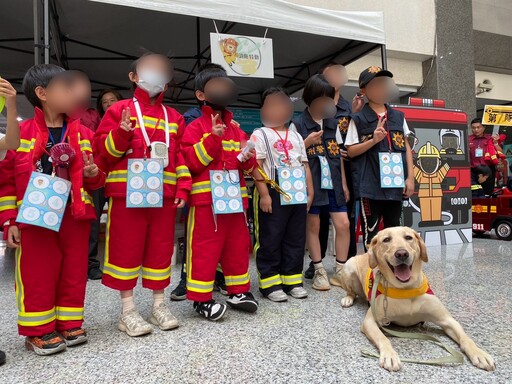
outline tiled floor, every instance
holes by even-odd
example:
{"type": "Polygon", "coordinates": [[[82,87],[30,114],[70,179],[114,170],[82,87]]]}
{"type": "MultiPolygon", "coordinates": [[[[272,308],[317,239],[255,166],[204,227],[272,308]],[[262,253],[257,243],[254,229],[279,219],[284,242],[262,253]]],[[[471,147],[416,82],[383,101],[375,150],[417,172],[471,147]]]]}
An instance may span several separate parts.
{"type": "MultiPolygon", "coordinates": [[[[373,348],[358,329],[367,307],[362,302],[349,309],[341,309],[340,299],[345,293],[336,287],[327,292],[315,292],[305,283],[311,297],[301,301],[295,300],[277,304],[262,299],[258,314],[250,315],[229,311],[220,323],[211,323],[198,317],[188,302],[172,303],[171,307],[181,323],[180,329],[168,332],[155,331],[151,336],[132,339],[116,330],[119,307],[117,294],[94,281],[88,283],[86,310],[86,326],[90,335],[90,343],[51,357],[38,357],[24,349],[22,338],[17,335],[13,279],[13,258],[9,255],[0,257],[0,349],[7,351],[8,363],[0,369],[0,383],[267,383],[512,383],[512,266],[512,243],[491,239],[476,239],[472,245],[433,247],[429,249],[430,260],[425,269],[434,290],[477,343],[495,358],[497,371],[490,373],[479,370],[466,361],[463,366],[437,367],[406,364],[400,373],[390,373],[378,367],[377,362],[360,356],[360,348],[373,348]]],[[[436,356],[442,352],[428,344],[414,341],[392,340],[401,356],[436,356]]],[[[149,315],[151,294],[138,288],[136,300],[143,315],[149,315]]],[[[252,265],[252,281],[256,282],[256,273],[252,265]]],[[[177,283],[178,268],[172,273],[177,283]]],[[[333,264],[332,258],[328,258],[329,271],[333,264]]],[[[454,345],[447,337],[441,336],[449,344],[454,345]]],[[[429,332],[439,334],[432,326],[429,332]]]]}

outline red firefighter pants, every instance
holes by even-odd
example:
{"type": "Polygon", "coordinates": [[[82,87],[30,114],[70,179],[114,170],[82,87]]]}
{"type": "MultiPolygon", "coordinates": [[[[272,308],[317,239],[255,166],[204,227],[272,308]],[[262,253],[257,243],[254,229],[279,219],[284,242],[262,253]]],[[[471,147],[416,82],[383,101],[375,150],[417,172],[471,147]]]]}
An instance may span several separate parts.
{"type": "Polygon", "coordinates": [[[224,273],[228,294],[244,293],[250,291],[250,279],[248,271],[250,238],[244,213],[234,214],[223,214],[214,216],[212,205],[190,207],[187,228],[187,299],[194,301],[203,302],[211,300],[217,264],[220,263],[224,273]]]}
{"type": "Polygon", "coordinates": [[[109,287],[120,291],[134,289],[141,271],[143,287],[153,290],[162,290],[170,284],[171,262],[174,246],[174,238],[176,210],[173,199],[165,198],[162,208],[126,208],[126,198],[111,198],[109,202],[104,269],[103,270],[103,284],[109,287]]]}
{"type": "Polygon", "coordinates": [[[21,242],[19,247],[16,251],[16,267],[15,276],[16,296],[18,311],[18,326],[19,334],[25,336],[41,336],[52,332],[56,330],[60,332],[82,326],[83,319],[88,263],[88,241],[90,230],[90,221],[78,221],[73,218],[68,207],[65,212],[59,233],[50,230],[34,226],[21,227],[21,242]]]}

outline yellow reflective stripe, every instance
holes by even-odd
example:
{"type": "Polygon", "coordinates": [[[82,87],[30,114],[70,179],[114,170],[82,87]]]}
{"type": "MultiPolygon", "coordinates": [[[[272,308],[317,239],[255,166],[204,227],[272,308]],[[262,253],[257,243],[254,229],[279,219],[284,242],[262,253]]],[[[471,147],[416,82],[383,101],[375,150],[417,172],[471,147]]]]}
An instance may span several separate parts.
{"type": "Polygon", "coordinates": [[[17,308],[19,312],[25,312],[24,297],[24,286],[21,275],[21,266],[22,248],[21,243],[15,253],[16,264],[15,273],[15,294],[16,298],[17,308]]]}
{"type": "Polygon", "coordinates": [[[58,320],[82,320],[84,317],[84,309],[82,308],[66,307],[58,307],[57,305],[56,310],[56,316],[58,320]]]}
{"type": "Polygon", "coordinates": [[[171,172],[164,171],[163,178],[164,185],[165,184],[175,185],[177,180],[176,174],[171,172]]]}
{"type": "Polygon", "coordinates": [[[171,266],[167,267],[169,268],[161,269],[154,269],[143,267],[142,270],[142,278],[150,280],[164,280],[170,278],[171,272],[171,266]]]}
{"type": "Polygon", "coordinates": [[[247,187],[243,186],[241,188],[241,192],[242,198],[247,197],[248,197],[248,194],[247,187]]]}
{"type": "Polygon", "coordinates": [[[191,177],[191,175],[189,171],[188,167],[184,166],[179,166],[176,168],[177,176],[178,178],[185,177],[191,177]]]}
{"type": "Polygon", "coordinates": [[[213,291],[214,284],[214,280],[206,282],[200,281],[199,281],[192,279],[187,275],[187,290],[188,290],[200,293],[208,293],[213,291]]]}
{"type": "MultiPolygon", "coordinates": [[[[156,123],[159,119],[149,116],[144,115],[143,118],[145,127],[148,128],[155,128],[156,123]]],[[[170,134],[176,134],[178,129],[178,124],[176,123],[169,123],[169,130],[170,134]]],[[[157,130],[164,130],[165,132],[165,121],[160,120],[160,121],[158,125],[157,130]]],[[[131,117],[131,120],[136,122],[135,128],[137,129],[140,128],[138,120],[136,117],[131,117]]]]}
{"type": "Polygon", "coordinates": [[[483,189],[481,185],[477,184],[478,185],[471,185],[471,190],[478,190],[483,189]]]}
{"type": "Polygon", "coordinates": [[[194,183],[192,185],[191,194],[196,194],[206,192],[210,192],[211,190],[211,188],[210,181],[202,181],[204,182],[200,182],[194,183]]]}
{"type": "Polygon", "coordinates": [[[281,285],[282,283],[281,276],[279,275],[275,275],[264,279],[259,278],[259,285],[261,289],[264,289],[269,288],[276,285],[281,285]]]}
{"type": "Polygon", "coordinates": [[[81,150],[87,150],[92,152],[92,147],[90,141],[86,139],[82,140],[80,140],[79,143],[81,150]]]}
{"type": "Polygon", "coordinates": [[[114,157],[122,157],[125,153],[116,149],[111,130],[105,141],[105,149],[106,147],[108,153],[114,157]]]}
{"type": "Polygon", "coordinates": [[[51,310],[39,312],[30,312],[18,311],[18,324],[22,326],[38,326],[42,325],[47,324],[55,320],[56,318],[55,308],[52,308],[51,310]]]}
{"type": "Polygon", "coordinates": [[[198,142],[200,143],[197,143],[193,146],[197,157],[200,162],[205,166],[209,166],[208,165],[213,159],[207,152],[202,142],[198,142]]]}
{"type": "Polygon", "coordinates": [[[225,141],[227,140],[222,140],[222,142],[223,150],[228,151],[239,151],[240,149],[240,142],[237,142],[233,140],[225,141]]]}
{"type": "Polygon", "coordinates": [[[20,144],[17,150],[17,152],[29,152],[35,148],[35,143],[36,139],[34,138],[30,139],[32,140],[20,139],[20,144]]]}
{"type": "Polygon", "coordinates": [[[250,280],[249,273],[246,273],[242,275],[233,275],[231,276],[225,275],[225,278],[226,286],[242,285],[247,284],[251,281],[250,280]]]}
{"type": "Polygon", "coordinates": [[[302,274],[296,274],[294,275],[281,275],[282,283],[282,284],[287,285],[294,285],[301,284],[302,282],[302,274]]]}
{"type": "Polygon", "coordinates": [[[110,171],[106,179],[106,182],[126,182],[127,180],[127,170],[121,170],[117,171],[110,171]]]}
{"type": "Polygon", "coordinates": [[[12,209],[17,209],[16,198],[16,196],[5,196],[0,198],[0,212],[12,209]]]}

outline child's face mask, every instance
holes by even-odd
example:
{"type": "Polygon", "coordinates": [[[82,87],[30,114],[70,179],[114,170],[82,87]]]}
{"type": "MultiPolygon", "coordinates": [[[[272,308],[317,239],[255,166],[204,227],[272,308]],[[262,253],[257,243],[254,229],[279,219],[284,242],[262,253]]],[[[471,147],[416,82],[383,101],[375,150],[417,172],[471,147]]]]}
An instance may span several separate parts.
{"type": "Polygon", "coordinates": [[[157,71],[149,69],[142,69],[138,75],[139,79],[137,85],[148,93],[150,97],[154,97],[160,93],[164,92],[166,86],[170,80],[166,75],[163,75],[157,71]]]}

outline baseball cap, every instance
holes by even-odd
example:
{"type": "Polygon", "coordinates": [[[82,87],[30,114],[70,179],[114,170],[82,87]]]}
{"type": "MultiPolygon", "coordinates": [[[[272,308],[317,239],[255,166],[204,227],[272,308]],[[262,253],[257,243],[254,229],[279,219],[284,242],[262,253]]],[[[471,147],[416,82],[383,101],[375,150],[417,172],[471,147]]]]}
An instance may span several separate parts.
{"type": "Polygon", "coordinates": [[[390,71],[384,70],[381,68],[377,66],[371,66],[366,69],[360,73],[359,80],[359,87],[361,88],[365,87],[368,83],[376,77],[381,77],[383,76],[391,78],[393,77],[393,75],[390,71]]]}

